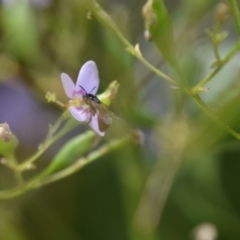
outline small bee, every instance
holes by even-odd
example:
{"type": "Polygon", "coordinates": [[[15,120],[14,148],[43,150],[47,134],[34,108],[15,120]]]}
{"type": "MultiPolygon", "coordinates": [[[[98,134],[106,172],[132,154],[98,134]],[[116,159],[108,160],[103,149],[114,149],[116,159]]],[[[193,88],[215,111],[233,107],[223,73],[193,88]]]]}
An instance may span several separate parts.
{"type": "MultiPolygon", "coordinates": [[[[105,104],[100,101],[96,95],[90,93],[97,87],[94,87],[89,94],[88,92],[80,85],[78,86],[86,93],[83,95],[83,99],[84,103],[88,105],[90,109],[91,113],[91,116],[95,116],[96,113],[98,117],[98,123],[99,129],[101,132],[105,132],[112,123],[112,116],[114,115],[108,108],[105,104]]],[[[92,119],[90,118],[89,122],[91,122],[92,119]]]]}

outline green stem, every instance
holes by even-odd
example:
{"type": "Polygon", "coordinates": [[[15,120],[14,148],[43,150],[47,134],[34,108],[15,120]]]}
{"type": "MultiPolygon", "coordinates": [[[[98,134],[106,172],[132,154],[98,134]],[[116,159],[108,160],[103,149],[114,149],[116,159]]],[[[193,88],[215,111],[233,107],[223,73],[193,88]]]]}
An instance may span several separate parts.
{"type": "Polygon", "coordinates": [[[221,26],[219,22],[217,21],[214,26],[212,34],[210,30],[209,35],[210,38],[212,43],[215,56],[217,60],[218,64],[221,63],[221,59],[219,51],[219,47],[220,43],[219,40],[216,41],[217,36],[220,32],[221,26]]]}
{"type": "Polygon", "coordinates": [[[119,29],[108,14],[103,10],[97,2],[94,1],[90,3],[91,9],[95,16],[103,26],[112,31],[117,38],[125,45],[127,49],[131,54],[137,58],[146,66],[154,72],[159,76],[172,84],[177,85],[177,82],[153,66],[143,58],[140,52],[135,48],[133,46],[122,34],[119,29]]]}
{"type": "Polygon", "coordinates": [[[44,143],[42,143],[42,145],[40,149],[41,150],[39,150],[33,155],[24,161],[20,166],[20,167],[22,170],[23,171],[35,161],[50,147],[56,140],[51,139],[51,140],[44,141],[44,143]]]}
{"type": "MultiPolygon", "coordinates": [[[[91,4],[91,8],[93,12],[96,17],[104,26],[112,31],[122,42],[126,46],[128,51],[146,65],[149,69],[153,71],[159,76],[171,83],[177,85],[177,82],[164,74],[153,66],[142,57],[141,53],[128,42],[121,33],[113,21],[105,11],[94,1],[91,4]]],[[[233,48],[221,62],[215,70],[211,74],[201,81],[190,91],[186,89],[183,89],[187,94],[191,96],[195,99],[206,114],[215,122],[229,133],[235,137],[240,140],[239,134],[234,131],[227,126],[216,116],[210,110],[196,93],[202,91],[202,87],[207,83],[222,69],[224,65],[228,63],[239,50],[240,48],[240,42],[239,40],[233,48]]]]}
{"type": "Polygon", "coordinates": [[[115,140],[113,140],[107,144],[100,148],[92,152],[87,156],[81,158],[65,169],[46,178],[42,180],[38,181],[39,180],[33,180],[35,181],[29,183],[30,188],[38,188],[42,186],[59,180],[67,177],[77,172],[90,163],[98,159],[111,151],[121,148],[131,140],[130,136],[115,140]]]}
{"type": "MultiPolygon", "coordinates": [[[[106,145],[92,152],[86,157],[81,158],[67,168],[42,180],[35,180],[26,184],[22,180],[21,172],[20,175],[16,171],[16,176],[20,184],[18,187],[10,190],[0,191],[0,199],[12,198],[21,194],[28,190],[46,185],[69,176],[78,171],[88,164],[109,152],[122,146],[128,142],[131,138],[126,136],[125,138],[113,141],[106,145]]],[[[139,49],[138,46],[134,47],[128,41],[121,33],[120,31],[108,14],[93,0],[91,3],[91,8],[96,17],[104,26],[112,31],[126,47],[128,51],[152,71],[165,80],[177,86],[177,82],[150,64],[147,60],[143,58],[139,49]]],[[[197,94],[205,84],[209,82],[223,67],[227,63],[231,60],[234,55],[240,50],[240,40],[221,62],[219,66],[208,76],[197,84],[191,91],[184,89],[188,95],[192,96],[206,114],[223,129],[230,134],[239,140],[240,140],[240,135],[226,125],[211,111],[197,94]]],[[[34,162],[49,146],[66,133],[64,130],[60,135],[53,136],[61,124],[64,119],[59,119],[59,120],[50,131],[40,150],[35,154],[24,162],[19,166],[21,171],[30,164],[34,162]]],[[[235,21],[239,35],[240,35],[240,17],[237,4],[235,0],[228,0],[232,9],[235,21]]]]}
{"type": "Polygon", "coordinates": [[[131,136],[129,136],[116,140],[114,140],[100,148],[92,152],[87,156],[81,158],[71,165],[65,169],[42,180],[35,180],[31,181],[13,189],[0,191],[0,199],[6,199],[13,198],[20,195],[29,190],[41,187],[69,176],[75,173],[80,170],[85,166],[90,163],[98,159],[106,154],[110,152],[118,149],[124,146],[125,145],[132,139],[131,136]]]}
{"type": "MultiPolygon", "coordinates": [[[[68,128],[64,131],[62,131],[58,134],[54,136],[53,136],[59,128],[63,122],[66,118],[66,111],[58,120],[52,128],[51,126],[51,128],[48,135],[45,140],[41,145],[40,149],[32,156],[27,159],[21,164],[20,163],[20,168],[22,171],[27,168],[43,154],[48,148],[60,138],[68,132],[71,128],[68,128]]],[[[74,128],[75,127],[73,124],[72,128],[74,128]]]]}
{"type": "Polygon", "coordinates": [[[221,58],[219,52],[219,45],[217,44],[218,45],[213,44],[213,48],[215,56],[217,60],[217,62],[221,64],[221,58]]]}
{"type": "Polygon", "coordinates": [[[207,106],[197,94],[190,94],[198,104],[205,113],[216,123],[227,132],[233,136],[237,139],[240,140],[240,135],[228,126],[221,121],[207,106]]]}
{"type": "Polygon", "coordinates": [[[19,167],[20,165],[16,159],[14,154],[12,153],[11,155],[7,157],[8,160],[6,164],[4,164],[12,170],[18,185],[21,186],[23,185],[24,181],[20,167],[19,167]]]}
{"type": "Polygon", "coordinates": [[[229,2],[229,6],[230,4],[231,9],[234,19],[236,27],[239,37],[240,37],[240,14],[237,2],[236,0],[228,0],[229,2]]]}
{"type": "Polygon", "coordinates": [[[162,78],[167,81],[171,84],[175,86],[178,86],[178,83],[174,80],[156,68],[152,65],[142,56],[140,52],[135,49],[136,48],[130,47],[132,48],[127,48],[127,51],[131,53],[134,56],[146,66],[155,73],[162,78]]]}
{"type": "Polygon", "coordinates": [[[130,47],[131,48],[132,46],[128,41],[122,34],[115,23],[113,21],[109,15],[103,10],[97,2],[93,1],[92,3],[91,1],[91,9],[94,14],[96,17],[100,22],[114,33],[126,47],[130,47]]]}
{"type": "Polygon", "coordinates": [[[16,197],[22,194],[28,190],[23,184],[23,187],[18,187],[13,189],[0,191],[0,199],[8,199],[16,197]]]}
{"type": "Polygon", "coordinates": [[[197,84],[192,90],[195,93],[197,93],[203,90],[201,89],[211,80],[215,77],[215,76],[223,67],[225,65],[229,62],[240,49],[240,40],[227,55],[219,64],[217,68],[209,75],[197,84]]]}
{"type": "Polygon", "coordinates": [[[19,186],[20,187],[22,187],[24,184],[24,180],[22,175],[22,171],[21,170],[16,168],[15,170],[14,168],[14,173],[17,183],[19,186]]]}

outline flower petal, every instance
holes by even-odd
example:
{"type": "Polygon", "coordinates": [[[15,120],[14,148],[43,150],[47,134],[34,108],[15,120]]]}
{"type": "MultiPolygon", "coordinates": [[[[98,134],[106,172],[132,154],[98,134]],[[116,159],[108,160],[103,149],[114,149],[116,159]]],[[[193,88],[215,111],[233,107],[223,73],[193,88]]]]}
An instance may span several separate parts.
{"type": "Polygon", "coordinates": [[[98,89],[99,85],[99,81],[98,70],[96,65],[95,62],[91,61],[89,61],[85,63],[80,70],[77,81],[76,85],[76,89],[79,91],[81,88],[82,86],[86,91],[86,93],[90,93],[94,95],[95,95],[98,89]]]}
{"type": "Polygon", "coordinates": [[[90,118],[90,111],[89,113],[88,109],[84,109],[82,108],[78,109],[75,107],[70,107],[69,109],[72,115],[77,121],[81,121],[81,122],[85,121],[88,122],[90,118]]]}
{"type": "Polygon", "coordinates": [[[91,116],[93,117],[92,118],[89,124],[89,125],[95,132],[101,136],[104,136],[105,134],[105,132],[101,132],[99,128],[98,121],[98,115],[96,114],[91,116]]]}
{"type": "Polygon", "coordinates": [[[75,90],[75,86],[72,80],[66,73],[62,73],[61,76],[61,78],[65,92],[68,97],[71,98],[73,97],[73,94],[75,90]]]}

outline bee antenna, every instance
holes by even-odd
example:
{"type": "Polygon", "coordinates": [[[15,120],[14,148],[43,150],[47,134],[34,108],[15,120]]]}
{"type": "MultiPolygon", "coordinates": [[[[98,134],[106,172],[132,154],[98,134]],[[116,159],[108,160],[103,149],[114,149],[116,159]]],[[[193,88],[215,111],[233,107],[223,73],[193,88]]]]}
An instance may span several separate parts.
{"type": "Polygon", "coordinates": [[[96,86],[89,92],[91,93],[96,87],[96,86]]]}
{"type": "Polygon", "coordinates": [[[85,88],[83,88],[80,84],[79,87],[83,89],[85,92],[85,94],[87,94],[87,90],[86,92],[85,88]]]}

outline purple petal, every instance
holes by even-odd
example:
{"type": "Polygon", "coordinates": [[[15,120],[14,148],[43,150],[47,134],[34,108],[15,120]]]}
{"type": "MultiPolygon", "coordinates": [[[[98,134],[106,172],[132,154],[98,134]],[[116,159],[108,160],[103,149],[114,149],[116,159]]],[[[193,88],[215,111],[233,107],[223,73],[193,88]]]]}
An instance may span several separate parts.
{"type": "Polygon", "coordinates": [[[90,123],[89,124],[89,125],[95,132],[101,136],[104,136],[105,134],[105,132],[101,132],[99,129],[98,121],[98,117],[96,113],[94,116],[92,114],[92,118],[90,123]]]}
{"type": "Polygon", "coordinates": [[[75,107],[70,107],[69,109],[74,118],[78,121],[84,122],[82,121],[84,121],[88,122],[90,118],[90,113],[88,109],[84,109],[82,108],[78,109],[75,107]]]}
{"type": "Polygon", "coordinates": [[[75,86],[72,80],[66,73],[62,73],[61,76],[61,78],[65,92],[68,97],[71,98],[73,97],[73,94],[75,90],[75,86]]]}
{"type": "Polygon", "coordinates": [[[86,93],[90,93],[94,95],[96,94],[98,89],[99,83],[99,79],[97,66],[96,66],[95,62],[91,61],[89,61],[85,63],[80,70],[77,81],[76,85],[76,89],[79,90],[81,89],[80,86],[84,88],[86,91],[86,93]]]}

